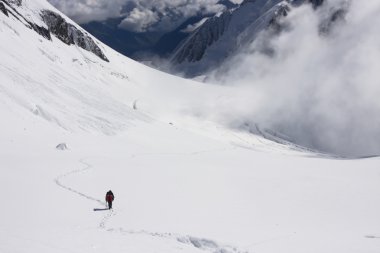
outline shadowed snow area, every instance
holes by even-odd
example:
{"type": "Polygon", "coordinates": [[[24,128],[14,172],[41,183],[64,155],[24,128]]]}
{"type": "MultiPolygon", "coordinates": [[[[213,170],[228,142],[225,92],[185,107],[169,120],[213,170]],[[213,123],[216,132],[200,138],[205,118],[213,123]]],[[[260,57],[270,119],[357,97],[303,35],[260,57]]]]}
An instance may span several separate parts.
{"type": "MultiPolygon", "coordinates": [[[[377,253],[380,247],[379,158],[348,160],[303,148],[286,141],[286,137],[252,124],[238,130],[219,118],[221,106],[229,104],[231,97],[239,93],[235,87],[202,84],[172,76],[150,69],[116,53],[90,36],[103,52],[109,62],[74,44],[68,45],[53,35],[50,41],[16,18],[0,11],[0,113],[2,120],[0,127],[0,188],[4,203],[0,211],[0,252],[79,253],[99,252],[168,253],[186,252],[239,253],[247,252],[268,253],[286,252],[299,253],[355,253],[360,252],[377,253]],[[110,188],[115,195],[114,210],[105,210],[104,195],[110,188]],[[68,148],[63,152],[55,148],[60,143],[66,143],[68,148]]],[[[60,14],[44,0],[23,0],[17,8],[26,19],[47,28],[39,14],[45,8],[60,14]]],[[[79,29],[75,24],[62,14],[66,21],[79,29]]]]}

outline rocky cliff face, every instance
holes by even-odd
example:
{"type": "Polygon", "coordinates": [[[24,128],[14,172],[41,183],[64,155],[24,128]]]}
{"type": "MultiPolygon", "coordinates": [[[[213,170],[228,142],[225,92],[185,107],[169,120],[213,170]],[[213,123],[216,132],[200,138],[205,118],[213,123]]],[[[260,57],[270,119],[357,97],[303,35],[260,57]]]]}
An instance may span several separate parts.
{"type": "MultiPolygon", "coordinates": [[[[173,70],[183,72],[189,77],[200,75],[210,70],[216,69],[222,62],[240,48],[254,40],[260,31],[270,28],[276,33],[282,30],[280,19],[286,16],[290,10],[292,5],[296,6],[307,3],[312,4],[315,9],[323,4],[325,0],[245,0],[241,5],[234,9],[225,12],[218,16],[211,18],[195,31],[177,48],[172,56],[173,70]]],[[[332,23],[341,18],[344,12],[338,10],[325,23],[321,25],[321,33],[327,33],[332,23]]]]}
{"type": "Polygon", "coordinates": [[[43,10],[40,15],[46,26],[39,25],[29,20],[17,10],[22,4],[22,0],[0,0],[0,10],[4,15],[13,17],[24,24],[24,25],[33,30],[39,34],[46,39],[51,40],[51,34],[52,34],[65,43],[69,45],[75,44],[77,46],[93,53],[105,61],[109,61],[107,58],[91,37],[80,30],[73,25],[66,22],[66,20],[58,14],[49,10],[43,10]]]}
{"type": "Polygon", "coordinates": [[[196,62],[201,60],[207,48],[219,39],[224,33],[228,26],[231,19],[231,12],[229,11],[224,13],[218,17],[216,16],[209,19],[192,35],[186,41],[177,51],[173,61],[180,64],[185,61],[190,62],[196,62]]]}
{"type": "Polygon", "coordinates": [[[8,16],[8,13],[6,8],[3,2],[0,2],[0,11],[7,16],[8,16]]]}
{"type": "Polygon", "coordinates": [[[202,74],[209,70],[215,69],[229,56],[245,44],[250,42],[262,30],[270,26],[275,27],[279,18],[287,14],[289,2],[281,0],[246,0],[237,8],[225,12],[208,20],[177,48],[171,59],[174,66],[174,71],[179,71],[183,72],[190,77],[202,74]]]}
{"type": "Polygon", "coordinates": [[[32,22],[27,19],[17,11],[17,7],[21,5],[22,1],[23,0],[1,0],[0,3],[0,10],[7,16],[11,15],[12,16],[24,24],[24,25],[33,30],[45,38],[50,40],[51,38],[49,31],[44,27],[38,25],[32,22]]]}
{"type": "Polygon", "coordinates": [[[75,27],[75,26],[66,22],[64,18],[63,18],[58,14],[49,10],[45,10],[41,12],[41,16],[48,27],[49,31],[56,36],[60,40],[68,45],[74,44],[84,49],[93,53],[102,59],[108,62],[107,58],[101,50],[96,44],[91,37],[75,27]]]}

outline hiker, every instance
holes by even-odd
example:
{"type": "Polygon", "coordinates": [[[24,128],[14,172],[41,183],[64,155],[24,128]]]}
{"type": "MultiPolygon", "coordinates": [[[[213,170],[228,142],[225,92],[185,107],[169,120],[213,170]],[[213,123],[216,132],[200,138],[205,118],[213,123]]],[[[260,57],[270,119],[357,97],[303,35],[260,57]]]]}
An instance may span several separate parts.
{"type": "Polygon", "coordinates": [[[108,204],[108,208],[111,209],[112,209],[112,202],[114,199],[114,195],[110,189],[106,194],[106,195],[105,199],[108,204]]]}

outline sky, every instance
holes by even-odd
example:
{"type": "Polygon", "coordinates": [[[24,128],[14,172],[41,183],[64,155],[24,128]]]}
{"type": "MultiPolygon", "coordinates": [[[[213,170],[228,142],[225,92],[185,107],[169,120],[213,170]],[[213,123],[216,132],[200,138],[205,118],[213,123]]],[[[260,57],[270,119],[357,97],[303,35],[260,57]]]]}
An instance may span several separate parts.
{"type": "MultiPolygon", "coordinates": [[[[135,32],[158,31],[170,31],[174,29],[188,18],[197,14],[214,14],[225,10],[225,6],[218,3],[220,0],[47,0],[58,9],[80,24],[87,23],[93,21],[102,21],[110,18],[121,17],[125,17],[120,24],[120,28],[135,32]]],[[[243,2],[242,0],[228,0],[235,3],[243,2]]]]}
{"type": "Polygon", "coordinates": [[[222,103],[216,102],[210,110],[216,114],[220,121],[233,127],[249,129],[255,131],[257,125],[262,129],[270,129],[299,144],[316,149],[345,156],[362,156],[380,154],[380,59],[380,34],[378,30],[380,23],[380,4],[379,0],[353,1],[334,0],[328,2],[317,11],[306,5],[293,9],[282,22],[286,29],[278,36],[271,36],[268,32],[264,32],[255,41],[226,63],[222,70],[214,74],[216,82],[235,87],[235,93],[222,103]],[[334,24],[328,33],[321,33],[321,27],[336,9],[346,9],[345,18],[334,24]]]}

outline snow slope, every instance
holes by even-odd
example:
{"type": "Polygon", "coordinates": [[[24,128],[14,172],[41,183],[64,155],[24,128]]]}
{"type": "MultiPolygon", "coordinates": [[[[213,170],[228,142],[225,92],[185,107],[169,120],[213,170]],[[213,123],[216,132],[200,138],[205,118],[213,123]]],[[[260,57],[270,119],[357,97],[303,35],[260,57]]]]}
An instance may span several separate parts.
{"type": "MultiPolygon", "coordinates": [[[[379,193],[379,159],[343,160],[270,141],[262,137],[229,129],[214,122],[213,115],[202,114],[202,107],[207,100],[213,106],[214,101],[226,99],[234,91],[230,88],[201,84],[165,74],[148,68],[118,54],[95,40],[110,62],[107,62],[90,52],[73,45],[68,45],[53,36],[51,41],[43,37],[12,16],[7,16],[0,12],[0,114],[2,118],[0,129],[0,189],[4,197],[0,215],[0,252],[132,252],[136,253],[163,252],[315,252],[334,253],[379,252],[380,246],[379,193]],[[111,188],[115,194],[114,210],[104,210],[103,196],[111,188]],[[55,148],[59,143],[66,143],[68,149],[63,151],[55,148]]],[[[40,25],[45,26],[38,13],[44,8],[60,13],[43,0],[24,0],[19,8],[21,14],[40,25]]]]}

